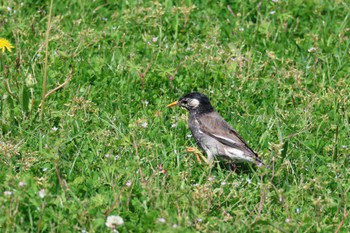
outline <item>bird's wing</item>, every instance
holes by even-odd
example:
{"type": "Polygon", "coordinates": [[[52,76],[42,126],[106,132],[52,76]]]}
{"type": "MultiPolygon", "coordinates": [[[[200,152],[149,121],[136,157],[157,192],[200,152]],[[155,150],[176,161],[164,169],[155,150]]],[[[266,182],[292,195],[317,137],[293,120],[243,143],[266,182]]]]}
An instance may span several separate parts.
{"type": "Polygon", "coordinates": [[[202,132],[214,138],[221,143],[227,146],[237,149],[241,151],[245,154],[254,158],[258,162],[262,162],[258,156],[247,144],[236,131],[234,131],[222,117],[216,112],[213,112],[202,116],[197,119],[199,123],[200,129],[202,132]]]}

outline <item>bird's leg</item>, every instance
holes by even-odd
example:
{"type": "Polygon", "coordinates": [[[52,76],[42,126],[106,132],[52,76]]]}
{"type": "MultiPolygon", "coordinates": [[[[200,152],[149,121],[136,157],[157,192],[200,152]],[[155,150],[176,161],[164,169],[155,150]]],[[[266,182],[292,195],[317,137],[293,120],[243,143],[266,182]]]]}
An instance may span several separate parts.
{"type": "Polygon", "coordinates": [[[191,147],[186,147],[186,151],[190,153],[194,153],[196,157],[196,159],[200,164],[201,162],[201,158],[206,162],[207,162],[205,158],[203,157],[201,153],[197,148],[191,147]]]}
{"type": "Polygon", "coordinates": [[[234,163],[230,163],[230,168],[233,172],[234,171],[237,169],[237,165],[234,163]]]}

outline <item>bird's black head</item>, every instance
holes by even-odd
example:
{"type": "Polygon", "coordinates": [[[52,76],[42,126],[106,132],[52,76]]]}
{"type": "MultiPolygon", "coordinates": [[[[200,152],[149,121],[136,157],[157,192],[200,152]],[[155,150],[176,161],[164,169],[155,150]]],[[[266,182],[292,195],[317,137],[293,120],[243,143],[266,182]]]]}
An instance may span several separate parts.
{"type": "Polygon", "coordinates": [[[197,92],[194,92],[187,94],[182,97],[177,101],[177,105],[188,110],[190,112],[198,114],[206,113],[211,112],[214,110],[207,96],[201,93],[197,92]]]}

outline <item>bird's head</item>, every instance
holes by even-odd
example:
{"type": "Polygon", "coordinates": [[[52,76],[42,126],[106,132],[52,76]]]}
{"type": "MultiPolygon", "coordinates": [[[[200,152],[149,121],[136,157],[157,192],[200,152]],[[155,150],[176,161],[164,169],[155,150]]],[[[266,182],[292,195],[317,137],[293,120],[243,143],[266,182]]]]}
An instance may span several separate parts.
{"type": "Polygon", "coordinates": [[[205,95],[201,93],[197,92],[193,92],[188,94],[187,94],[182,97],[177,101],[171,103],[166,107],[170,107],[179,106],[186,109],[190,112],[200,113],[209,112],[213,111],[213,107],[212,107],[208,97],[205,95]]]}

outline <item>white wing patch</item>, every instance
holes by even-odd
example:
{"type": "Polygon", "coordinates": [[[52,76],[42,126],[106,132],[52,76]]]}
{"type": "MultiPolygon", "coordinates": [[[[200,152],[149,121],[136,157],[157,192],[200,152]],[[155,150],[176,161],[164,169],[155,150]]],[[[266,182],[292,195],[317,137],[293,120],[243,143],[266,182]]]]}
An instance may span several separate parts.
{"type": "Polygon", "coordinates": [[[234,148],[225,148],[225,151],[226,153],[232,160],[237,161],[247,161],[254,162],[253,158],[249,156],[244,155],[244,151],[234,148]]]}
{"type": "Polygon", "coordinates": [[[214,134],[212,135],[214,136],[228,142],[232,144],[236,144],[236,145],[240,143],[230,138],[224,137],[220,135],[214,134]]]}

